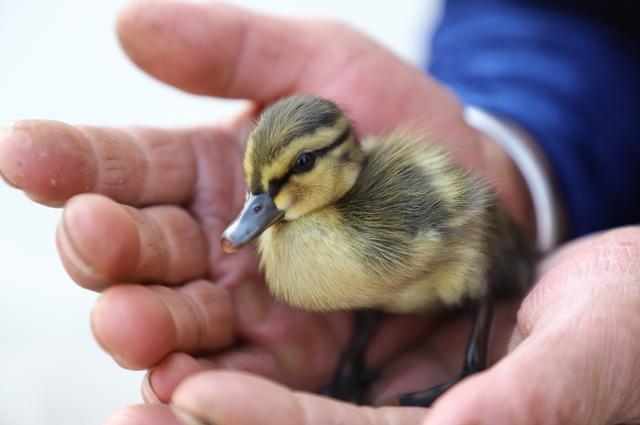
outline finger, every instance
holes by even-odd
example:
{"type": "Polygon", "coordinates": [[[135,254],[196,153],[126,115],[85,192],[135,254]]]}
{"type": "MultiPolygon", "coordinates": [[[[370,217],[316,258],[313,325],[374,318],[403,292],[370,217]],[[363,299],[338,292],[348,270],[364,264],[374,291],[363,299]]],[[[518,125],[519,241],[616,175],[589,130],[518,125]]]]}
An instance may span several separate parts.
{"type": "Polygon", "coordinates": [[[601,231],[602,232],[596,232],[586,235],[563,244],[556,249],[550,254],[545,257],[538,263],[537,270],[538,276],[542,276],[557,266],[567,262],[573,257],[579,254],[597,243],[605,232],[601,231]]]}
{"type": "Polygon", "coordinates": [[[614,318],[623,309],[640,308],[640,287],[637,282],[640,278],[640,264],[637,260],[640,256],[640,226],[629,226],[584,238],[574,243],[566,249],[558,251],[559,261],[552,256],[545,260],[548,264],[546,273],[525,300],[519,313],[519,330],[525,337],[540,329],[551,326],[560,318],[572,318],[579,311],[587,311],[591,314],[609,314],[614,318]]]}
{"type": "MultiPolygon", "coordinates": [[[[222,354],[209,356],[195,357],[185,353],[171,353],[150,370],[144,378],[141,391],[146,402],[155,403],[166,403],[170,402],[172,395],[181,382],[190,376],[205,370],[218,370],[222,369],[245,372],[260,376],[289,385],[293,385],[297,389],[318,389],[318,385],[310,385],[310,383],[318,380],[312,378],[318,373],[291,373],[287,364],[280,363],[281,360],[288,360],[278,358],[278,353],[257,345],[248,345],[234,348],[222,354]]],[[[297,356],[298,347],[294,347],[292,355],[297,356]]],[[[328,364],[332,359],[327,359],[328,364]]]]}
{"type": "Polygon", "coordinates": [[[195,358],[189,354],[181,352],[175,352],[169,354],[147,372],[142,382],[141,391],[143,398],[147,403],[166,403],[170,402],[171,396],[179,384],[189,376],[208,369],[212,367],[209,361],[198,358],[195,358]]]}
{"type": "Polygon", "coordinates": [[[437,401],[424,425],[465,425],[470,423],[500,425],[522,424],[569,425],[596,425],[620,423],[603,416],[599,406],[610,401],[599,398],[597,392],[593,392],[596,383],[591,376],[593,369],[588,363],[597,359],[586,357],[579,347],[565,347],[569,336],[547,334],[526,340],[502,362],[485,372],[473,376],[453,388],[437,401]]]}
{"type": "MultiPolygon", "coordinates": [[[[395,127],[400,120],[407,122],[428,116],[432,126],[437,127],[444,110],[457,110],[455,99],[439,85],[424,76],[420,70],[401,61],[376,43],[343,25],[329,22],[275,17],[246,10],[220,2],[194,3],[179,1],[143,1],[133,2],[121,12],[118,24],[118,33],[124,49],[141,68],[163,81],[188,91],[222,97],[243,98],[265,103],[298,92],[312,93],[333,99],[346,107],[365,132],[377,132],[395,127]],[[380,100],[394,102],[385,114],[379,114],[380,100]],[[430,101],[434,97],[440,98],[439,102],[430,101]]],[[[448,124],[447,136],[453,138],[457,130],[448,124]]]]}
{"type": "Polygon", "coordinates": [[[138,1],[131,4],[122,11],[118,23],[118,35],[125,50],[136,64],[157,78],[188,91],[219,96],[246,98],[265,101],[293,90],[312,54],[312,40],[302,24],[289,20],[258,14],[219,2],[196,4],[177,1],[138,1]]]}
{"type": "Polygon", "coordinates": [[[118,285],[105,291],[93,310],[91,321],[94,334],[100,344],[121,366],[132,369],[140,369],[152,367],[170,353],[179,351],[186,352],[212,351],[229,346],[235,338],[235,321],[233,309],[228,292],[219,286],[203,280],[190,283],[178,288],[170,288],[159,286],[118,285]]]}
{"type": "Polygon", "coordinates": [[[170,406],[159,404],[146,404],[127,407],[117,412],[106,421],[104,425],[139,425],[143,424],[164,425],[183,425],[172,412],[170,406]]]}
{"type": "Polygon", "coordinates": [[[207,269],[207,245],[198,223],[182,208],[171,206],[150,207],[140,210],[122,205],[100,195],[86,194],[75,197],[67,205],[61,219],[57,234],[57,246],[66,269],[76,282],[89,289],[99,290],[117,282],[157,282],[176,284],[204,276],[207,269]]]}
{"type": "Polygon", "coordinates": [[[294,392],[285,387],[252,375],[229,372],[206,372],[194,376],[185,381],[176,391],[172,399],[172,405],[179,419],[186,425],[204,424],[229,425],[252,425],[256,424],[271,425],[308,425],[338,423],[345,423],[363,425],[386,424],[414,424],[425,415],[426,410],[419,408],[372,408],[362,407],[310,394],[294,392]]]}
{"type": "Polygon", "coordinates": [[[180,130],[123,129],[80,126],[76,127],[54,121],[33,120],[17,122],[0,133],[0,173],[10,184],[23,190],[33,199],[47,205],[58,206],[74,195],[86,192],[101,193],[123,203],[141,205],[164,203],[184,203],[192,198],[197,175],[197,164],[191,141],[205,139],[211,141],[220,140],[223,145],[226,138],[209,129],[180,130]]]}
{"type": "Polygon", "coordinates": [[[634,227],[606,233],[598,238],[585,240],[585,249],[549,270],[525,301],[519,315],[520,332],[525,338],[523,343],[495,367],[456,386],[438,402],[426,425],[460,425],[469,423],[575,425],[628,423],[638,419],[637,377],[640,372],[640,365],[637,361],[638,344],[635,336],[640,332],[640,324],[635,320],[640,302],[640,228],[634,227]]]}
{"type": "Polygon", "coordinates": [[[194,357],[185,353],[173,353],[162,359],[145,377],[142,384],[142,393],[146,401],[168,403],[175,390],[182,381],[193,374],[206,370],[218,370],[222,369],[247,372],[279,382],[300,390],[317,391],[328,382],[330,374],[326,372],[333,363],[339,350],[332,350],[324,360],[320,358],[324,351],[315,356],[308,357],[311,363],[304,368],[302,362],[305,358],[305,347],[287,340],[283,342],[280,350],[275,350],[270,347],[255,345],[247,345],[233,348],[221,354],[198,357],[194,357]],[[313,369],[314,363],[318,363],[321,373],[313,369]]]}
{"type": "MultiPolygon", "coordinates": [[[[224,369],[245,371],[268,378],[299,390],[318,391],[332,379],[339,365],[340,354],[351,335],[351,319],[348,314],[342,313],[320,315],[297,311],[274,301],[269,295],[263,283],[243,285],[232,290],[236,313],[236,333],[245,344],[226,351],[194,358],[182,353],[173,354],[164,359],[149,374],[143,385],[143,393],[148,394],[147,399],[167,402],[178,384],[189,375],[204,369],[224,369]]],[[[424,335],[433,325],[433,318],[391,316],[385,318],[375,336],[368,353],[367,366],[376,369],[381,368],[392,356],[402,351],[424,335]]]]}
{"type": "Polygon", "coordinates": [[[321,315],[292,310],[269,297],[263,283],[248,283],[232,290],[232,301],[235,307],[234,330],[238,338],[243,344],[211,354],[202,353],[195,358],[186,355],[176,354],[164,358],[148,376],[148,382],[142,385],[154,394],[148,398],[167,402],[178,384],[189,375],[199,370],[214,369],[225,369],[246,371],[272,379],[298,389],[317,390],[327,384],[337,367],[341,351],[350,334],[349,315],[344,313],[321,315]]]}

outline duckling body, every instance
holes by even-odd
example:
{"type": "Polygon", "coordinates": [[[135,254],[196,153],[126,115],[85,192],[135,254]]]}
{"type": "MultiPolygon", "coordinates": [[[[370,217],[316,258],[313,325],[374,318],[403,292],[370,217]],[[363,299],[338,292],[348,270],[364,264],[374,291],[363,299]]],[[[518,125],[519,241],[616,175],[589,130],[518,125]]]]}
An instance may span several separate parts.
{"type": "MultiPolygon", "coordinates": [[[[281,100],[265,110],[248,140],[243,164],[249,194],[237,219],[225,231],[221,241],[225,251],[231,252],[256,239],[268,288],[275,297],[292,306],[311,311],[375,309],[395,313],[430,312],[463,305],[474,307],[474,323],[461,373],[449,382],[425,391],[400,396],[396,401],[405,405],[427,405],[462,378],[486,367],[487,343],[492,315],[492,300],[501,294],[522,294],[530,283],[533,267],[533,251],[515,224],[502,209],[494,192],[479,179],[455,165],[444,151],[418,136],[400,132],[359,142],[347,116],[331,101],[304,95],[281,100]]],[[[360,402],[359,396],[351,397],[363,381],[354,370],[362,374],[364,348],[351,343],[343,358],[343,367],[329,393],[360,402]]]]}
{"type": "Polygon", "coordinates": [[[481,183],[451,164],[443,151],[407,134],[397,133],[390,136],[365,140],[364,147],[366,160],[352,189],[335,202],[296,219],[277,223],[267,229],[259,238],[259,248],[268,286],[276,298],[299,308],[316,311],[347,310],[358,308],[372,308],[395,313],[431,311],[458,304],[467,298],[476,298],[484,294],[487,288],[485,279],[491,232],[486,223],[490,220],[489,213],[498,206],[495,196],[481,183]]]}

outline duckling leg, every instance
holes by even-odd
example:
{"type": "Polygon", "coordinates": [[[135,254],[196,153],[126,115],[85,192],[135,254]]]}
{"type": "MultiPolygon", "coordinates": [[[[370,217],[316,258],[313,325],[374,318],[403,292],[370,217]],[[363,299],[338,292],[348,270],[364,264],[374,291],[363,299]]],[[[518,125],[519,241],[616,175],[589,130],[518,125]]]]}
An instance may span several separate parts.
{"type": "Polygon", "coordinates": [[[371,371],[367,370],[364,363],[366,351],[379,322],[379,317],[380,313],[373,310],[358,310],[354,312],[353,334],[350,341],[342,355],[338,371],[329,385],[323,389],[322,394],[335,398],[360,404],[365,402],[366,391],[368,386],[372,379],[372,375],[371,371]]]}
{"type": "Polygon", "coordinates": [[[449,381],[426,390],[399,395],[397,399],[398,404],[404,406],[421,406],[428,407],[440,396],[450,388],[467,376],[485,369],[487,365],[487,357],[488,341],[493,315],[493,303],[491,298],[487,296],[474,306],[474,324],[469,339],[461,372],[454,378],[449,381]]]}

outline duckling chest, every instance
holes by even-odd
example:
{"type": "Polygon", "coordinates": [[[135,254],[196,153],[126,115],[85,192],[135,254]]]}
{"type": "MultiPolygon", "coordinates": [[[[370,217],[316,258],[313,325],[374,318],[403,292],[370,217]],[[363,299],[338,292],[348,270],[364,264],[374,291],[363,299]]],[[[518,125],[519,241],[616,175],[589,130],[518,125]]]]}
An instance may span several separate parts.
{"type": "Polygon", "coordinates": [[[270,292],[278,299],[288,304],[305,310],[318,311],[341,310],[371,306],[376,301],[374,295],[381,291],[372,290],[383,283],[372,277],[361,257],[364,247],[360,246],[352,231],[340,221],[339,217],[329,211],[312,214],[293,221],[275,225],[265,231],[258,241],[262,265],[270,292]]]}

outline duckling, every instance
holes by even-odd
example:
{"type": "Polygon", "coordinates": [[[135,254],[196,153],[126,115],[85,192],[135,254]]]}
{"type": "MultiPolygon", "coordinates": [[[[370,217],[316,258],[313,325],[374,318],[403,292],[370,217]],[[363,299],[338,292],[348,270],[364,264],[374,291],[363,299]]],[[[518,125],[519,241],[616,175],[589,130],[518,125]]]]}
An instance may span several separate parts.
{"type": "MultiPolygon", "coordinates": [[[[279,101],[265,109],[248,138],[243,165],[249,195],[241,212],[222,234],[221,243],[224,251],[233,252],[256,239],[268,289],[276,299],[297,308],[317,312],[344,310],[401,313],[426,313],[472,305],[475,318],[461,373],[448,382],[427,390],[397,396],[398,404],[428,406],[441,394],[461,379],[486,367],[487,343],[492,316],[492,301],[501,294],[523,294],[532,277],[532,250],[530,244],[499,204],[497,197],[487,184],[455,165],[442,149],[409,132],[397,131],[383,137],[366,138],[361,144],[347,115],[331,101],[307,95],[297,95],[279,101]]],[[[358,313],[356,324],[369,329],[356,334],[343,358],[343,366],[329,392],[342,398],[354,400],[348,393],[364,383],[362,360],[375,321],[369,320],[366,313],[358,313]]]]}

